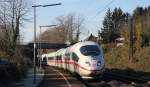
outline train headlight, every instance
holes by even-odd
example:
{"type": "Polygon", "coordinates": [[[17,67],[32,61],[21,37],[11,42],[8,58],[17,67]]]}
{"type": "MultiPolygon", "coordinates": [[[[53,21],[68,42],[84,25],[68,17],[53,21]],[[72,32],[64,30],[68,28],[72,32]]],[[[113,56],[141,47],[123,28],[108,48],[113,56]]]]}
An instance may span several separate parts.
{"type": "Polygon", "coordinates": [[[91,66],[90,62],[86,62],[85,61],[86,65],[91,66]]]}
{"type": "Polygon", "coordinates": [[[98,61],[97,66],[100,66],[101,65],[101,61],[98,61]]]}

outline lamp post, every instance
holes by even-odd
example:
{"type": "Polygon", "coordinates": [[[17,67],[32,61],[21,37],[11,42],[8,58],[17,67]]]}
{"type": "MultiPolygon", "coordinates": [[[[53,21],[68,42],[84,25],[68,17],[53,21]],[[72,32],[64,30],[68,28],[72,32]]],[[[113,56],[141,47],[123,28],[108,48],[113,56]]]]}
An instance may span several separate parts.
{"type": "Polygon", "coordinates": [[[36,81],[36,7],[47,7],[52,6],[61,5],[61,3],[56,3],[56,4],[42,5],[36,5],[32,6],[34,9],[34,62],[33,60],[34,64],[34,77],[33,82],[35,85],[36,81]]]}
{"type": "Polygon", "coordinates": [[[45,26],[40,26],[40,33],[39,44],[40,44],[39,47],[40,51],[39,49],[40,60],[39,58],[40,62],[40,70],[41,68],[41,53],[42,55],[41,48],[41,43],[42,43],[41,39],[42,39],[41,35],[41,31],[42,27],[52,27],[57,25],[47,25],[45,26]]]}

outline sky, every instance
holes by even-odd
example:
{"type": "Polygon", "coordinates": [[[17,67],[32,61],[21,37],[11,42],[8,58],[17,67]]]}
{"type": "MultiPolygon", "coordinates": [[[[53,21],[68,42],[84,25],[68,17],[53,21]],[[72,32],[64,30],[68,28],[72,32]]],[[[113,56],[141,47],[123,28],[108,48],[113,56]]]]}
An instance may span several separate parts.
{"type": "MultiPolygon", "coordinates": [[[[33,12],[33,8],[30,6],[35,5],[45,5],[50,4],[61,3],[63,4],[58,6],[44,7],[46,8],[41,7],[37,8],[37,13],[36,11],[37,19],[37,36],[39,33],[39,26],[44,25],[50,25],[55,24],[56,20],[57,17],[61,16],[65,16],[69,14],[74,14],[77,16],[83,17],[85,19],[84,22],[83,27],[84,25],[84,29],[82,29],[81,37],[80,38],[82,39],[86,37],[90,34],[93,33],[91,34],[97,35],[97,31],[101,29],[102,25],[102,22],[107,10],[108,10],[109,7],[112,11],[115,8],[120,8],[124,11],[122,12],[129,12],[131,15],[133,11],[137,6],[146,7],[150,6],[150,1],[148,0],[28,0],[31,1],[31,2],[28,8],[30,9],[29,14],[28,12],[27,18],[30,18],[31,20],[27,22],[25,22],[23,27],[22,27],[21,31],[23,42],[24,44],[33,40],[34,33],[33,12]]],[[[43,31],[47,30],[45,28],[41,30],[43,31]]]]}

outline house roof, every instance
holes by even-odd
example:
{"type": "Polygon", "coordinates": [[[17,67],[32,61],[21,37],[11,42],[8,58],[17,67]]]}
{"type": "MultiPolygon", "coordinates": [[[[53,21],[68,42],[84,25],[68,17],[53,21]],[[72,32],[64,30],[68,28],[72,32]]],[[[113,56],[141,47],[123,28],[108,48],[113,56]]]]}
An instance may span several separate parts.
{"type": "Polygon", "coordinates": [[[89,35],[91,36],[89,36],[84,40],[87,41],[97,41],[97,37],[92,34],[89,35]]]}

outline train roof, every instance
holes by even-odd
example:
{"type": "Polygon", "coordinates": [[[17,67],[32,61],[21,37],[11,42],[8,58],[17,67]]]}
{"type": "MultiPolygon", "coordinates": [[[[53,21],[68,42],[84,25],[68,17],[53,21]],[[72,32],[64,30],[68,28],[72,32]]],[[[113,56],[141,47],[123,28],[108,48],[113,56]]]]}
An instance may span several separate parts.
{"type": "Polygon", "coordinates": [[[54,52],[52,52],[45,55],[49,56],[55,56],[56,53],[54,52]]]}
{"type": "Polygon", "coordinates": [[[83,42],[79,42],[75,44],[72,46],[70,47],[78,47],[79,46],[80,47],[86,45],[99,45],[95,42],[91,41],[81,41],[83,42]]]}
{"type": "Polygon", "coordinates": [[[74,50],[75,51],[79,49],[80,49],[80,47],[87,45],[99,45],[95,42],[91,41],[81,41],[83,42],[79,42],[65,49],[68,51],[73,51],[74,50]]]}
{"type": "Polygon", "coordinates": [[[57,54],[58,55],[63,53],[67,53],[74,50],[74,51],[79,49],[81,46],[90,45],[99,45],[95,42],[91,41],[81,41],[83,42],[79,42],[66,48],[64,48],[60,49],[55,52],[50,53],[46,54],[44,54],[41,56],[46,55],[56,55],[57,54]]]}
{"type": "Polygon", "coordinates": [[[96,44],[97,46],[97,43],[92,41],[82,41],[77,43],[74,45],[79,45],[77,44],[84,45],[95,45],[96,44]]]}

